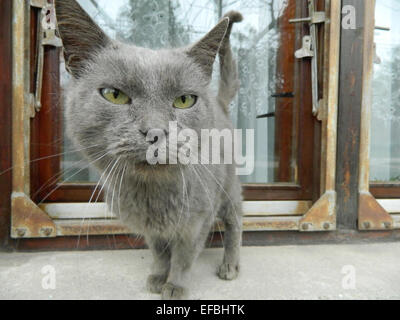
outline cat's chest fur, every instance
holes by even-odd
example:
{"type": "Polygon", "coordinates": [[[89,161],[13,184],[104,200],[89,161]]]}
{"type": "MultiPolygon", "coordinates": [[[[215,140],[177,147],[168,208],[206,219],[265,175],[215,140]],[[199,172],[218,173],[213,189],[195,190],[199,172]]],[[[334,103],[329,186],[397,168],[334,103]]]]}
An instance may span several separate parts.
{"type": "Polygon", "coordinates": [[[143,234],[153,233],[168,234],[187,223],[194,218],[193,215],[201,215],[206,214],[204,208],[201,204],[201,200],[194,193],[193,187],[190,181],[184,181],[179,174],[175,178],[168,181],[144,181],[131,176],[123,181],[120,196],[112,200],[112,192],[108,192],[107,197],[107,202],[112,211],[118,215],[124,223],[136,233],[143,234]]]}

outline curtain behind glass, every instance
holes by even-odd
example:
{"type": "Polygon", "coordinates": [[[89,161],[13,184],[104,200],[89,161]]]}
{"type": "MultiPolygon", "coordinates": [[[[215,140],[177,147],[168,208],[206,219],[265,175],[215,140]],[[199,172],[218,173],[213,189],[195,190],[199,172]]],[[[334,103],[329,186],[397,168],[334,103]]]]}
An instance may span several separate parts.
{"type": "Polygon", "coordinates": [[[377,30],[375,34],[375,39],[377,50],[377,56],[375,57],[373,91],[372,127],[371,148],[371,180],[377,182],[393,182],[400,181],[400,0],[377,0],[376,11],[376,25],[380,26],[389,27],[391,31],[385,31],[377,30]]]}

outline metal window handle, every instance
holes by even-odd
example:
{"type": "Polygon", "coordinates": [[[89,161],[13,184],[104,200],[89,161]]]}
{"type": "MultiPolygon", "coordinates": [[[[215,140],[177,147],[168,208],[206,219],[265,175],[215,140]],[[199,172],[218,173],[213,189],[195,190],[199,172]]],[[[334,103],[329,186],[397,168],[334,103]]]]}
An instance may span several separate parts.
{"type": "Polygon", "coordinates": [[[298,50],[295,52],[295,56],[297,59],[301,59],[309,57],[314,57],[314,53],[312,43],[312,37],[310,36],[304,36],[302,42],[303,43],[302,48],[298,50]]]}
{"type": "Polygon", "coordinates": [[[33,7],[41,9],[38,19],[37,34],[37,55],[36,76],[35,93],[31,93],[31,101],[30,105],[31,111],[31,117],[34,117],[36,112],[39,112],[41,108],[41,102],[43,78],[44,58],[44,46],[62,47],[62,41],[56,34],[56,28],[55,9],[53,4],[48,0],[31,0],[30,4],[33,7]]]}
{"type": "Polygon", "coordinates": [[[318,76],[318,59],[317,50],[318,46],[317,31],[317,24],[325,23],[326,19],[325,12],[320,12],[315,10],[314,0],[308,0],[309,17],[302,18],[298,18],[289,20],[290,23],[308,23],[310,27],[310,35],[303,38],[303,44],[302,48],[296,51],[295,55],[297,59],[310,58],[312,59],[312,91],[313,109],[313,113],[316,117],[318,114],[320,109],[321,103],[319,99],[318,76]]]}
{"type": "MultiPolygon", "coordinates": [[[[374,45],[374,64],[380,64],[382,63],[382,59],[378,56],[377,50],[377,46],[375,42],[374,45]]],[[[391,29],[387,27],[377,26],[375,26],[375,30],[386,31],[390,31],[391,29]]]]}

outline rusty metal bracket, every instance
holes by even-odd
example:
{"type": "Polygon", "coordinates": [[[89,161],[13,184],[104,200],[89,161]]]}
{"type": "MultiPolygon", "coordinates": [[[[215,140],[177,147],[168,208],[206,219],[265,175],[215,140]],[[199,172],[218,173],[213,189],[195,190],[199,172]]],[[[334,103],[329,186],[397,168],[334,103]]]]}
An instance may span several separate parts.
{"type": "Polygon", "coordinates": [[[394,225],[393,223],[393,219],[390,214],[386,212],[386,211],[369,192],[361,192],[359,199],[358,226],[360,230],[392,230],[394,225]]]}
{"type": "Polygon", "coordinates": [[[310,28],[310,35],[303,38],[303,47],[296,51],[295,55],[297,59],[310,58],[312,59],[311,67],[312,69],[312,86],[313,108],[313,113],[316,117],[319,112],[321,104],[319,100],[318,69],[318,56],[317,52],[318,48],[317,27],[318,24],[324,24],[326,21],[326,16],[325,12],[315,11],[315,5],[314,0],[308,0],[309,17],[303,18],[298,18],[289,20],[290,23],[308,23],[310,28]]]}
{"type": "Polygon", "coordinates": [[[300,221],[300,231],[304,232],[319,231],[332,231],[336,230],[336,191],[327,191],[314,205],[303,217],[300,221]]]}
{"type": "Polygon", "coordinates": [[[62,47],[62,42],[56,33],[56,22],[54,5],[49,0],[31,0],[30,5],[33,7],[41,9],[38,15],[37,38],[37,50],[36,80],[35,93],[30,93],[30,101],[31,117],[34,117],[36,112],[40,112],[42,91],[44,60],[44,46],[62,47]]]}
{"type": "Polygon", "coordinates": [[[56,237],[56,227],[52,219],[33,202],[28,196],[23,193],[13,193],[12,198],[12,214],[11,237],[14,238],[43,238],[56,237]]]}

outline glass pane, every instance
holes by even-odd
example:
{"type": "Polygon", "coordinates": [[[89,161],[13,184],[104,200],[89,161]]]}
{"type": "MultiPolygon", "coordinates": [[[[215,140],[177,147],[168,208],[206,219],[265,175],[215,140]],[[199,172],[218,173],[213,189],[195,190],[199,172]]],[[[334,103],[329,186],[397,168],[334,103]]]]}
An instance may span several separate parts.
{"type": "Polygon", "coordinates": [[[372,120],[371,161],[371,181],[376,182],[400,182],[400,74],[400,0],[377,0],[376,11],[376,26],[391,28],[390,31],[380,30],[376,30],[375,37],[377,52],[374,63],[373,101],[372,120]]]}
{"type": "MultiPolygon", "coordinates": [[[[240,77],[242,85],[239,94],[230,107],[232,119],[238,129],[255,129],[255,169],[253,175],[241,178],[244,183],[274,183],[279,163],[276,154],[275,129],[275,117],[256,119],[259,115],[274,114],[276,99],[271,96],[277,92],[284,80],[281,76],[277,76],[277,56],[280,45],[280,34],[278,30],[278,18],[284,13],[287,6],[287,0],[248,0],[244,1],[220,0],[170,1],[166,0],[115,0],[111,2],[104,0],[79,0],[82,6],[111,37],[137,45],[152,48],[178,47],[192,43],[200,38],[216,24],[223,13],[233,9],[241,11],[245,17],[245,21],[236,25],[232,37],[232,46],[238,60],[240,77]]],[[[69,179],[72,171],[64,176],[70,182],[96,182],[98,177],[91,169],[83,170],[87,164],[76,154],[66,154],[63,163],[63,169],[78,167],[82,172],[69,179]]],[[[295,158],[290,163],[290,171],[295,172],[297,167],[295,158]]],[[[216,90],[218,81],[218,67],[212,84],[216,90]]],[[[71,143],[65,138],[65,152],[71,150],[71,143]]],[[[68,80],[64,71],[64,85],[68,80]]],[[[286,108],[293,107],[291,102],[286,108]]],[[[294,173],[291,182],[295,182],[294,173]]]]}

